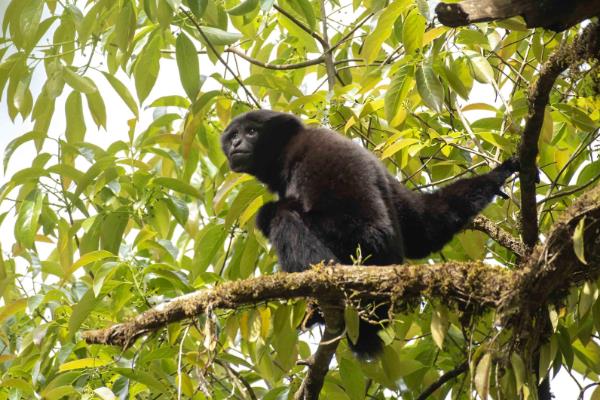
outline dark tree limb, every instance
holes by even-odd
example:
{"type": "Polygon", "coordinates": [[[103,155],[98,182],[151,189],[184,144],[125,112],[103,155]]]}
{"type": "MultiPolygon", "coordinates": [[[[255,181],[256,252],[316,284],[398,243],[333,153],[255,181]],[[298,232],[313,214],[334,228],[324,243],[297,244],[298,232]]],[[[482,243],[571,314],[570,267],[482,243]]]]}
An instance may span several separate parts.
{"type": "Polygon", "coordinates": [[[520,165],[521,200],[521,212],[522,234],[524,244],[531,249],[538,241],[538,229],[536,195],[536,182],[538,178],[538,172],[536,162],[536,158],[538,154],[538,144],[540,132],[543,124],[545,109],[549,101],[549,95],[558,76],[570,66],[576,65],[590,58],[599,58],[600,48],[600,27],[599,23],[592,23],[570,44],[561,46],[543,65],[537,81],[533,85],[528,96],[529,104],[529,112],[523,132],[519,151],[520,165]]]}
{"type": "Polygon", "coordinates": [[[325,328],[318,347],[315,352],[308,361],[308,371],[304,380],[299,389],[294,396],[295,400],[309,400],[318,399],[321,390],[332,359],[343,334],[344,328],[343,309],[343,305],[327,306],[320,307],[325,320],[325,328]]]}
{"type": "Polygon", "coordinates": [[[433,394],[433,393],[447,382],[455,378],[465,372],[468,368],[468,362],[466,361],[461,364],[455,368],[443,374],[438,380],[433,383],[422,392],[416,400],[424,400],[433,394]]]}
{"type": "Polygon", "coordinates": [[[483,216],[477,216],[468,227],[468,228],[480,231],[486,233],[491,238],[504,247],[510,250],[518,256],[520,257],[524,257],[526,253],[525,248],[520,240],[498,226],[497,223],[483,216]]]}
{"type": "Polygon", "coordinates": [[[570,1],[560,0],[464,0],[459,3],[439,3],[435,10],[438,18],[442,24],[453,27],[464,26],[474,23],[504,19],[519,15],[523,17],[529,28],[540,27],[558,31],[564,30],[584,20],[600,15],[600,0],[574,0],[570,1]]]}
{"type": "Polygon", "coordinates": [[[570,288],[581,284],[586,281],[598,279],[600,275],[600,185],[596,187],[583,195],[562,215],[549,234],[545,243],[538,245],[527,261],[524,268],[515,274],[515,286],[507,295],[500,307],[502,324],[518,327],[525,336],[533,332],[525,332],[536,313],[545,305],[554,303],[566,297],[570,288]],[[584,218],[583,251],[585,264],[575,255],[573,236],[576,227],[584,218]]]}

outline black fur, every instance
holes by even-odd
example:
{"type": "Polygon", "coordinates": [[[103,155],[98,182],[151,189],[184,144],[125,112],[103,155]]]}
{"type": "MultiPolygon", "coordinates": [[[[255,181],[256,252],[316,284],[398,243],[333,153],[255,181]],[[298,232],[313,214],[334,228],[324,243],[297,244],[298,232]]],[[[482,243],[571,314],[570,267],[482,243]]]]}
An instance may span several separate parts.
{"type": "MultiPolygon", "coordinates": [[[[459,180],[432,193],[420,193],[409,190],[400,184],[374,155],[354,142],[328,129],[307,127],[294,115],[265,110],[247,112],[235,118],[222,135],[222,146],[232,170],[252,174],[279,195],[279,200],[265,204],[258,213],[257,226],[270,240],[278,255],[281,268],[287,272],[303,271],[312,264],[322,261],[331,261],[350,265],[359,245],[366,265],[385,265],[401,263],[405,258],[421,258],[441,248],[499,193],[504,181],[519,168],[515,159],[507,161],[487,174],[459,180]]],[[[372,357],[382,349],[382,343],[377,334],[378,326],[361,321],[358,343],[350,346],[362,357],[372,357]]],[[[387,310],[381,306],[376,315],[382,319],[387,315],[387,310]]]]}

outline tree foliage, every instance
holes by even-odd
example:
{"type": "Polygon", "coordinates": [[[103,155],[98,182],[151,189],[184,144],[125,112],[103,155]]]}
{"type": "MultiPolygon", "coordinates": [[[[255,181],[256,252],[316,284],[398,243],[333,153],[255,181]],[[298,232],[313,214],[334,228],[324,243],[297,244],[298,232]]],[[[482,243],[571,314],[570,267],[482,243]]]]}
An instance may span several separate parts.
{"type": "MultiPolygon", "coordinates": [[[[0,264],[0,398],[207,398],[292,399],[310,370],[306,365],[320,338],[318,329],[299,335],[306,308],[305,298],[247,304],[233,309],[207,308],[193,318],[156,328],[124,348],[86,343],[81,332],[127,321],[171,298],[249,278],[273,274],[277,270],[276,257],[253,224],[256,211],[273,196],[252,177],[229,172],[219,145],[219,134],[233,116],[259,106],[298,114],[307,122],[329,126],[373,151],[402,182],[414,190],[430,190],[459,177],[484,172],[519,151],[522,135],[536,110],[530,106],[531,88],[560,49],[573,44],[583,27],[579,25],[560,33],[528,27],[520,17],[459,28],[442,27],[425,0],[288,0],[148,0],[96,1],[10,0],[3,16],[0,44],[0,95],[10,118],[32,128],[16,136],[5,148],[3,168],[12,172],[0,188],[1,228],[12,237],[2,242],[0,264]]],[[[549,325],[533,348],[521,346],[513,329],[498,330],[496,309],[452,304],[424,293],[404,304],[381,335],[387,345],[381,358],[370,362],[356,360],[342,339],[320,393],[324,399],[435,398],[537,398],[538,381],[561,370],[574,371],[598,383],[600,372],[600,282],[589,280],[541,307],[549,325]]],[[[505,241],[489,229],[463,231],[439,253],[415,264],[484,260],[502,271],[516,271],[526,266],[533,243],[518,243],[521,224],[534,228],[535,238],[546,238],[563,212],[600,179],[599,137],[600,106],[598,64],[568,55],[550,86],[535,139],[540,179],[533,192],[534,220],[521,220],[521,183],[515,179],[507,188],[509,200],[498,200],[483,212],[503,233],[505,241]]],[[[589,263],[590,222],[582,218],[570,238],[579,263],[589,263]]],[[[365,308],[350,292],[343,316],[349,336],[365,308]]]]}

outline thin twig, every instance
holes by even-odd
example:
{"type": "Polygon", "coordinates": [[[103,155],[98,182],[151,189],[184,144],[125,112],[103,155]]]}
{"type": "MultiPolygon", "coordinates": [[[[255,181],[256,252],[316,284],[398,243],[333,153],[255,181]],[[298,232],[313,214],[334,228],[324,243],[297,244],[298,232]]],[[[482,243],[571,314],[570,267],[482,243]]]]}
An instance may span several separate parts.
{"type": "Polygon", "coordinates": [[[438,380],[433,383],[424,391],[420,394],[417,400],[424,400],[426,399],[447,382],[459,376],[467,370],[468,366],[467,360],[452,370],[447,372],[441,376],[438,380]]]}
{"type": "Polygon", "coordinates": [[[221,56],[212,44],[200,26],[191,13],[180,7],[180,11],[184,13],[189,20],[190,20],[211,50],[224,67],[231,73],[233,77],[240,86],[251,100],[257,108],[261,108],[259,101],[258,101],[231,68],[228,64],[221,56]]]}

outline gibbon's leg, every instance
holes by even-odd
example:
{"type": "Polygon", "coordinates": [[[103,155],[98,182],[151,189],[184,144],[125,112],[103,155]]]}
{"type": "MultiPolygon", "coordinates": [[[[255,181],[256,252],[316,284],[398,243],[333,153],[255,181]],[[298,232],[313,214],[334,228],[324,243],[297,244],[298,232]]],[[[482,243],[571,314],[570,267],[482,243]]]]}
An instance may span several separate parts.
{"type": "Polygon", "coordinates": [[[422,258],[435,251],[439,250],[452,239],[453,235],[462,229],[481,211],[491,202],[495,195],[506,196],[500,189],[508,177],[518,170],[519,165],[517,159],[509,159],[488,173],[470,178],[458,180],[432,193],[417,193],[406,190],[400,190],[397,196],[397,205],[400,218],[400,224],[404,235],[406,256],[410,258],[422,258]]]}
{"type": "Polygon", "coordinates": [[[285,201],[266,203],[259,211],[257,218],[257,226],[269,239],[273,245],[279,258],[279,262],[283,271],[288,272],[299,272],[308,269],[310,265],[323,261],[331,261],[338,262],[337,258],[316,234],[308,228],[300,212],[294,209],[293,205],[285,201]]]}

